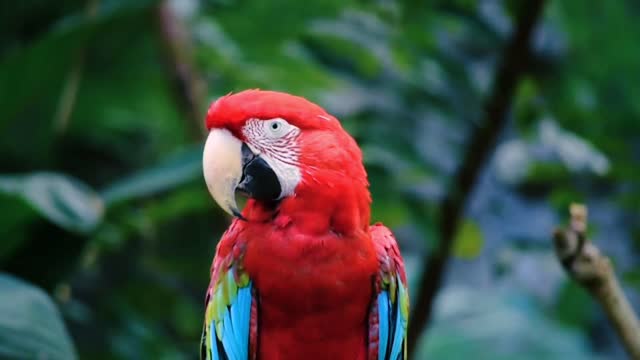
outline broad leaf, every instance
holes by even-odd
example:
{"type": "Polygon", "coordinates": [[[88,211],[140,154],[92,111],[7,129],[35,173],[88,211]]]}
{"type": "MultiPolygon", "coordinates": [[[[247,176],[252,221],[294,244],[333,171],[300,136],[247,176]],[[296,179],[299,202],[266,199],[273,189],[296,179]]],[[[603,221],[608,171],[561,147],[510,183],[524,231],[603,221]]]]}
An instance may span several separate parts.
{"type": "Polygon", "coordinates": [[[41,290],[8,274],[0,273],[0,359],[24,359],[71,360],[76,358],[74,347],[56,306],[47,294],[41,290]]]}
{"type": "Polygon", "coordinates": [[[85,233],[93,230],[102,218],[104,211],[104,205],[102,199],[90,187],[78,180],[69,176],[53,173],[42,172],[25,175],[0,175],[0,192],[10,195],[20,197],[45,218],[70,231],[85,233]]]}

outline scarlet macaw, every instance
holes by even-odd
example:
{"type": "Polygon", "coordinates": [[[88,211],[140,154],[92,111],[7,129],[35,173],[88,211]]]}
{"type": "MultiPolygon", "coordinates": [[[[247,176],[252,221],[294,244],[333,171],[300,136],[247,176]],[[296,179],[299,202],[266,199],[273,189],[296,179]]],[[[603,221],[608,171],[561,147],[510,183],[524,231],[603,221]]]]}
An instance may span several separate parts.
{"type": "Polygon", "coordinates": [[[248,90],[220,98],[212,104],[206,117],[206,126],[209,130],[203,156],[203,171],[208,189],[219,206],[235,218],[219,242],[211,269],[211,281],[206,294],[206,309],[201,345],[201,358],[209,360],[225,359],[236,360],[318,359],[381,360],[406,359],[406,338],[409,304],[404,266],[395,238],[383,224],[369,225],[371,199],[361,151],[354,140],[341,126],[338,120],[317,105],[303,98],[273,91],[248,90]],[[242,212],[238,209],[235,199],[236,190],[249,198],[242,212]]]}

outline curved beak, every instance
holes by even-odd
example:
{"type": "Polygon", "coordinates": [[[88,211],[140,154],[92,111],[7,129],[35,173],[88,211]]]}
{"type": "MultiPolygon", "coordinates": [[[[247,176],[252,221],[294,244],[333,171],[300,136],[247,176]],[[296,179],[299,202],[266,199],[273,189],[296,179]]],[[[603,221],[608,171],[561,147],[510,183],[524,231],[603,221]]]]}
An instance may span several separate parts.
{"type": "Polygon", "coordinates": [[[212,129],[209,134],[204,148],[203,159],[203,171],[208,190],[218,205],[226,212],[241,219],[245,220],[237,206],[235,196],[236,190],[256,200],[270,201],[279,199],[281,191],[281,185],[276,174],[266,161],[256,154],[229,131],[225,129],[212,129]]]}

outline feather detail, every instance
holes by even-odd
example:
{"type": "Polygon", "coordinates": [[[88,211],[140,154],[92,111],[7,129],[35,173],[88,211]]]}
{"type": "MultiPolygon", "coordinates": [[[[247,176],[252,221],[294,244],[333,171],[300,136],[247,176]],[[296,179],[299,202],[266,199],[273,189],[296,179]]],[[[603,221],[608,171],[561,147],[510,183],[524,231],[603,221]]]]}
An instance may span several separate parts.
{"type": "MultiPolygon", "coordinates": [[[[403,313],[402,309],[402,305],[400,299],[404,296],[403,291],[405,294],[404,287],[401,283],[398,287],[398,296],[396,296],[396,304],[392,305],[395,313],[394,317],[395,319],[393,338],[392,342],[393,346],[390,353],[390,360],[399,360],[400,356],[406,336],[407,324],[407,319],[403,313]]],[[[400,282],[398,278],[398,283],[400,282]]]]}
{"type": "Polygon", "coordinates": [[[378,355],[378,359],[385,359],[387,351],[387,346],[389,338],[390,316],[389,312],[390,308],[390,303],[388,293],[387,291],[382,291],[378,296],[377,302],[378,302],[379,329],[378,355]]]}
{"type": "Polygon", "coordinates": [[[203,332],[201,358],[208,360],[249,360],[249,343],[250,313],[252,305],[252,283],[248,276],[242,269],[240,262],[242,258],[242,252],[233,251],[227,260],[214,262],[212,270],[212,279],[206,300],[205,323],[203,332]]]}
{"type": "Polygon", "coordinates": [[[372,302],[370,311],[369,316],[369,329],[368,334],[369,342],[368,351],[368,355],[367,359],[371,360],[380,358],[378,353],[379,349],[379,311],[377,311],[379,304],[377,296],[372,302]]]}
{"type": "Polygon", "coordinates": [[[257,359],[258,337],[258,313],[257,298],[258,300],[257,292],[254,287],[251,291],[251,303],[250,312],[249,319],[250,317],[249,326],[249,341],[250,359],[253,360],[257,359]]]}
{"type": "Polygon", "coordinates": [[[208,340],[210,345],[210,350],[208,354],[209,354],[211,359],[214,360],[219,360],[219,356],[217,346],[217,337],[214,324],[212,323],[210,326],[210,335],[208,340]]]}
{"type": "Polygon", "coordinates": [[[378,319],[378,338],[370,337],[369,342],[377,341],[378,345],[377,360],[401,360],[407,358],[406,343],[409,309],[409,299],[406,284],[406,276],[402,259],[395,239],[389,230],[382,225],[376,224],[370,228],[372,239],[376,247],[379,264],[379,269],[377,281],[377,307],[371,311],[377,311],[378,319]]]}

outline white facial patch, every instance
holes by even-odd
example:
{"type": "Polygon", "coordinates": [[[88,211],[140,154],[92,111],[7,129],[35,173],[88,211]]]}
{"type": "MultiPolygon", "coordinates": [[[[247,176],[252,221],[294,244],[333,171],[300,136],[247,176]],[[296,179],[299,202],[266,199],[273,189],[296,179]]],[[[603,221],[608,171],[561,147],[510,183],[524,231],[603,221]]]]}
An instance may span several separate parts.
{"type": "Polygon", "coordinates": [[[300,133],[300,129],[281,118],[275,118],[266,120],[254,119],[249,119],[243,128],[243,134],[249,147],[256,155],[260,155],[271,168],[277,176],[281,186],[282,190],[280,198],[292,195],[301,179],[301,173],[298,165],[299,149],[297,142],[297,138],[300,133]]]}

